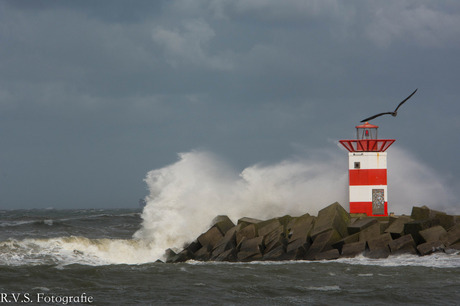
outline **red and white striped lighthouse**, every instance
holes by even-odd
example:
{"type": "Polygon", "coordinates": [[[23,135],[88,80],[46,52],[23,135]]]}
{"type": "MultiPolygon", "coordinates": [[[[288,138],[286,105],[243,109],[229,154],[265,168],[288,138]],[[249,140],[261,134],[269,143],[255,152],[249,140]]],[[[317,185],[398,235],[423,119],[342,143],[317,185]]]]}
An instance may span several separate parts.
{"type": "Polygon", "coordinates": [[[342,140],[338,141],[349,151],[349,191],[350,213],[364,213],[369,216],[388,216],[387,183],[387,154],[385,151],[394,143],[395,139],[378,139],[377,134],[378,126],[367,123],[357,126],[357,139],[353,140],[342,140]]]}

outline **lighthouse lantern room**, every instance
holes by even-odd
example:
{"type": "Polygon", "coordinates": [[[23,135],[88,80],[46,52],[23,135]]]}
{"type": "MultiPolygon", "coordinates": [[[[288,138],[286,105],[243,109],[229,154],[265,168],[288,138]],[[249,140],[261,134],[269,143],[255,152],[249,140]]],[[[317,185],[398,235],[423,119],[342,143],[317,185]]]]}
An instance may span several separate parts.
{"type": "Polygon", "coordinates": [[[349,151],[349,191],[350,213],[364,213],[369,216],[388,216],[387,183],[387,164],[386,160],[387,156],[386,150],[394,143],[395,139],[377,139],[378,126],[366,123],[356,126],[357,134],[357,139],[351,140],[342,140],[338,141],[349,151]]]}

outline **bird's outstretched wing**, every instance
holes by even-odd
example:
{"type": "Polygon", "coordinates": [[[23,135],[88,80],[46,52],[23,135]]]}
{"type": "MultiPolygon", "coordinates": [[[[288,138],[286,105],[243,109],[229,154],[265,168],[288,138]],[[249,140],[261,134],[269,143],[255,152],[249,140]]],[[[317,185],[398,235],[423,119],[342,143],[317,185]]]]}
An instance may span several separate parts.
{"type": "Polygon", "coordinates": [[[396,113],[400,106],[409,99],[417,92],[418,88],[405,99],[401,102],[399,104],[395,110],[394,112],[396,113]]]}
{"type": "Polygon", "coordinates": [[[397,114],[397,112],[401,105],[407,101],[409,99],[416,93],[418,89],[417,89],[406,98],[401,102],[399,104],[396,108],[395,111],[391,112],[386,112],[380,113],[362,120],[360,121],[363,122],[369,121],[376,118],[377,117],[384,115],[390,114],[394,116],[398,115],[397,114]]]}
{"type": "Polygon", "coordinates": [[[362,120],[359,122],[364,122],[369,121],[383,115],[391,114],[391,115],[395,113],[393,112],[382,112],[384,113],[380,113],[375,115],[362,120]]]}

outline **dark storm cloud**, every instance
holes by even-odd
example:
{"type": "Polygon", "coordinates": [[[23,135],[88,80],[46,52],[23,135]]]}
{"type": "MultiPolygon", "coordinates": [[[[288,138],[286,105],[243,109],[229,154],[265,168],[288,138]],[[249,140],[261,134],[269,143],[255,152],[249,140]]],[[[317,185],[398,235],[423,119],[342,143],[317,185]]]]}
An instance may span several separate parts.
{"type": "Polygon", "coordinates": [[[72,1],[56,1],[42,0],[26,1],[4,0],[6,6],[10,8],[35,13],[47,10],[71,10],[77,13],[79,12],[84,14],[90,18],[101,20],[108,22],[123,23],[128,23],[132,22],[136,23],[146,18],[152,18],[161,14],[163,5],[162,1],[149,1],[137,0],[135,5],[126,1],[120,0],[114,0],[109,2],[88,0],[72,1]]]}
{"type": "Polygon", "coordinates": [[[436,166],[457,184],[459,167],[454,153],[460,145],[449,137],[460,129],[456,98],[460,25],[460,5],[453,1],[346,1],[204,1],[4,1],[0,5],[0,133],[3,144],[0,171],[2,207],[24,207],[129,206],[146,193],[142,179],[147,171],[174,161],[178,152],[204,147],[220,154],[239,167],[261,161],[280,160],[294,153],[296,145],[329,146],[327,139],[346,138],[353,134],[354,125],[365,117],[391,108],[416,88],[418,92],[399,114],[397,120],[383,119],[376,120],[385,135],[397,138],[401,146],[408,148],[428,164],[436,159],[436,166]]]}

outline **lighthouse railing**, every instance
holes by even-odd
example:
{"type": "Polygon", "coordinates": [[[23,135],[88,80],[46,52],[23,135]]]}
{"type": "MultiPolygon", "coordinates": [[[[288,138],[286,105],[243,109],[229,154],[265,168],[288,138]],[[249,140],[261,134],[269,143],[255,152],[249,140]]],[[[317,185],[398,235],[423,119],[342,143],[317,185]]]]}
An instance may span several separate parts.
{"type": "Polygon", "coordinates": [[[354,140],[338,140],[349,152],[384,152],[396,141],[393,139],[356,139],[354,140]]]}

